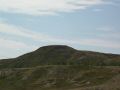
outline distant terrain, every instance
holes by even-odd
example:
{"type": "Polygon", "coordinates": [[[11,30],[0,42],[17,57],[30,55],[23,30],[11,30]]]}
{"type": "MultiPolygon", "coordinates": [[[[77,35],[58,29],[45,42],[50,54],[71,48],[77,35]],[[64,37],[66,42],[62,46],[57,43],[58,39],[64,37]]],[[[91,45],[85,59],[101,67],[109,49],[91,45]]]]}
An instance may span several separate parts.
{"type": "Polygon", "coordinates": [[[77,50],[71,47],[63,45],[53,45],[49,46],[45,46],[38,49],[32,52],[23,55],[16,58],[0,60],[0,90],[120,90],[120,55],[95,52],[89,51],[83,51],[77,50]]]}

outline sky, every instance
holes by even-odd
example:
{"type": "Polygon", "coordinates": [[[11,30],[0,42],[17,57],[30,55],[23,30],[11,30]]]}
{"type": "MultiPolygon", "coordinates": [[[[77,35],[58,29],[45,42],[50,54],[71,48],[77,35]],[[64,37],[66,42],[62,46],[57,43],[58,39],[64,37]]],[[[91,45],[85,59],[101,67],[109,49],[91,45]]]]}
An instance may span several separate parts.
{"type": "Polygon", "coordinates": [[[119,54],[120,54],[120,0],[0,0],[0,59],[11,58],[13,58],[26,53],[29,52],[33,51],[40,47],[48,45],[67,45],[79,50],[95,51],[100,52],[119,54]]]}

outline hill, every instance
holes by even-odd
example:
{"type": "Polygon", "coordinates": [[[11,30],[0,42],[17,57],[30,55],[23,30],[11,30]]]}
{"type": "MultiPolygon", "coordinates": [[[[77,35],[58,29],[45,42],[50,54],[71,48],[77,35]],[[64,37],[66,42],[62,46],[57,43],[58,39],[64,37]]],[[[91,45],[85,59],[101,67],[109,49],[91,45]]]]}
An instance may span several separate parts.
{"type": "Polygon", "coordinates": [[[86,51],[82,51],[74,49],[71,47],[63,45],[52,45],[50,46],[45,46],[38,49],[32,52],[23,55],[16,58],[10,59],[0,60],[0,90],[119,90],[120,86],[116,84],[120,83],[120,55],[110,54],[101,53],[97,52],[86,51]],[[117,83],[112,87],[108,87],[113,81],[117,83]]]}
{"type": "Polygon", "coordinates": [[[98,66],[105,65],[111,66],[109,65],[116,66],[120,65],[120,55],[111,54],[97,53],[99,52],[82,51],[76,50],[68,46],[60,45],[52,45],[50,46],[45,46],[38,49],[34,51],[21,56],[13,59],[0,60],[0,68],[20,68],[33,67],[41,65],[69,65],[67,64],[72,65],[76,64],[79,65],[94,65],[98,66]]]}

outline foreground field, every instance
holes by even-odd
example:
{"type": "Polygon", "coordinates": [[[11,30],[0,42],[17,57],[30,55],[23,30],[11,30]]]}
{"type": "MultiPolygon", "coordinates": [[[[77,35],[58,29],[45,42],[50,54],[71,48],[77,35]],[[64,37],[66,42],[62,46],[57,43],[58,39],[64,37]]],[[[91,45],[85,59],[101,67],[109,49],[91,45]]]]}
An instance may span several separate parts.
{"type": "Polygon", "coordinates": [[[53,66],[49,65],[51,66],[40,66],[32,68],[18,68],[8,69],[4,69],[0,71],[0,89],[3,90],[119,90],[120,88],[120,67],[88,67],[72,66],[66,66],[62,65],[58,66],[53,66]]]}

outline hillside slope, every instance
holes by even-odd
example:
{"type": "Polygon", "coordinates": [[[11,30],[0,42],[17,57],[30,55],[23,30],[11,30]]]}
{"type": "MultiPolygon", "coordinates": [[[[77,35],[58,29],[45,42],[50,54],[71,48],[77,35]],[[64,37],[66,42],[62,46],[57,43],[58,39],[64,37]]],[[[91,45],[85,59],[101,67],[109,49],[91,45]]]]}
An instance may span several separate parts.
{"type": "Polygon", "coordinates": [[[107,54],[96,52],[86,51],[82,51],[76,50],[68,46],[60,45],[50,45],[52,46],[48,46],[42,47],[34,51],[18,57],[16,58],[10,59],[0,60],[0,90],[120,90],[120,84],[119,86],[120,80],[120,55],[111,54],[107,54]],[[113,84],[114,86],[111,85],[113,84]]]}
{"type": "Polygon", "coordinates": [[[68,46],[60,45],[50,45],[52,46],[48,46],[42,47],[38,49],[37,50],[30,53],[28,53],[19,57],[12,59],[0,60],[0,68],[18,68],[33,67],[41,65],[69,65],[67,64],[72,65],[76,64],[79,65],[98,65],[96,66],[101,65],[99,66],[103,65],[107,65],[110,66],[108,65],[116,66],[120,65],[120,55],[111,54],[97,53],[99,52],[82,51],[76,50],[68,46]]]}

